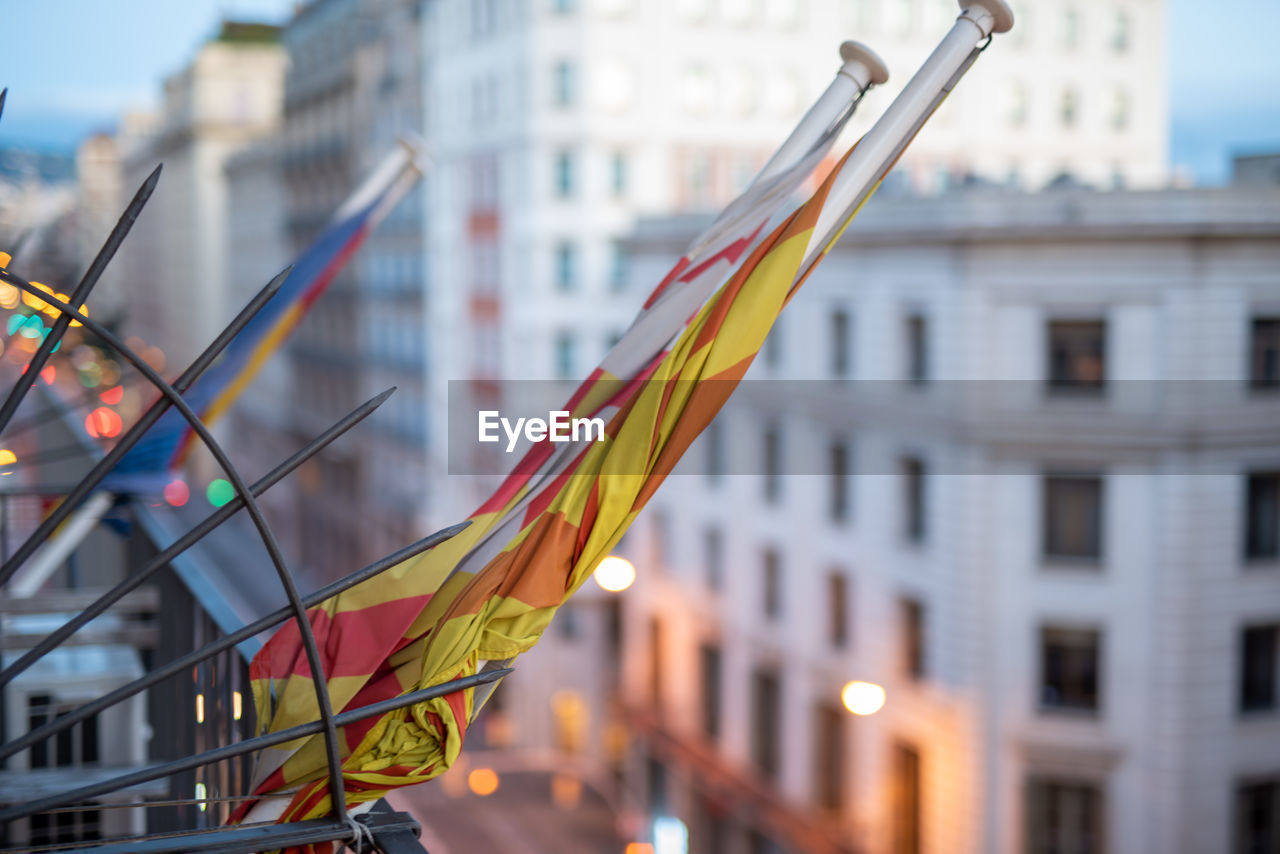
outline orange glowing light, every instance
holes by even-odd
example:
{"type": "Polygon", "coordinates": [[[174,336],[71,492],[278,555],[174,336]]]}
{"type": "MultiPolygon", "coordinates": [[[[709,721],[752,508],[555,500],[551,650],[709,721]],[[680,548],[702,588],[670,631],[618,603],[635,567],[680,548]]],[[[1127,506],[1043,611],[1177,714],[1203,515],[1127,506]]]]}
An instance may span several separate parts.
{"type": "Polygon", "coordinates": [[[99,395],[102,402],[109,405],[116,405],[120,403],[123,397],[123,386],[117,386],[103,392],[99,395]]]}
{"type": "MultiPolygon", "coordinates": [[[[23,302],[36,311],[44,311],[50,304],[33,293],[24,291],[22,298],[23,302]]],[[[35,290],[50,294],[54,293],[52,288],[42,283],[33,281],[29,283],[35,290]]]]}
{"type": "Polygon", "coordinates": [[[90,412],[86,418],[85,427],[88,434],[95,438],[112,438],[118,435],[122,428],[122,419],[115,411],[105,407],[100,407],[90,412]]]}
{"type": "Polygon", "coordinates": [[[644,842],[632,842],[627,844],[625,850],[625,854],[654,854],[654,849],[652,844],[644,842]]]}
{"type": "Polygon", "coordinates": [[[597,566],[593,573],[593,577],[598,585],[608,592],[620,592],[629,588],[636,578],[636,571],[634,565],[623,557],[611,555],[604,558],[597,566]]]}
{"type": "Polygon", "coordinates": [[[190,496],[190,490],[186,483],[180,479],[175,479],[166,485],[163,490],[165,500],[172,506],[178,507],[184,505],[188,500],[190,496]]]}
{"type": "MultiPolygon", "coordinates": [[[[17,459],[16,455],[11,449],[0,449],[0,467],[6,467],[11,466],[16,463],[17,459]]],[[[0,476],[7,476],[13,474],[12,470],[0,472],[0,476]]]]}
{"type": "Polygon", "coordinates": [[[478,796],[484,797],[492,794],[498,789],[500,781],[497,772],[489,768],[476,768],[469,773],[467,779],[468,786],[472,792],[478,796]]]}
{"type": "Polygon", "coordinates": [[[846,684],[842,690],[841,695],[842,701],[848,711],[856,715],[865,716],[874,714],[882,708],[886,700],[886,693],[884,688],[878,684],[855,680],[846,684]]]}

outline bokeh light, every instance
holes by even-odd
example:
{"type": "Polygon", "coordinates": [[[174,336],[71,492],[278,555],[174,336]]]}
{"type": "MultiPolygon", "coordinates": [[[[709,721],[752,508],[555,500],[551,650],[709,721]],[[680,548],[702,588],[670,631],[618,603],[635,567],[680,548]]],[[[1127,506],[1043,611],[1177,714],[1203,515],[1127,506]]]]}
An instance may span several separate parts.
{"type": "Polygon", "coordinates": [[[17,456],[11,449],[0,449],[0,470],[0,476],[7,476],[13,474],[12,466],[17,463],[17,456]]]}
{"type": "Polygon", "coordinates": [[[99,397],[102,402],[109,405],[116,405],[120,403],[123,398],[124,388],[123,386],[118,385],[101,393],[99,397]]]}
{"type": "Polygon", "coordinates": [[[11,310],[17,307],[21,300],[21,291],[16,287],[7,283],[0,283],[0,307],[11,310]]]}
{"type": "Polygon", "coordinates": [[[113,410],[106,407],[100,407],[90,412],[86,418],[85,427],[88,434],[95,438],[112,438],[118,435],[122,428],[122,418],[113,410]]]}
{"type": "Polygon", "coordinates": [[[138,354],[144,362],[157,372],[163,372],[166,365],[166,359],[164,354],[158,347],[150,346],[138,354]]]}
{"type": "Polygon", "coordinates": [[[206,489],[206,497],[210,504],[215,507],[219,507],[223,506],[232,500],[236,494],[235,488],[226,479],[218,478],[209,483],[206,489]]]}
{"type": "Polygon", "coordinates": [[[41,376],[48,385],[52,385],[56,380],[56,366],[51,364],[45,366],[41,371],[41,376]]]}
{"type": "Polygon", "coordinates": [[[190,496],[190,491],[185,481],[179,479],[175,479],[164,486],[163,493],[166,502],[175,507],[183,506],[188,500],[190,496]]]}
{"type": "Polygon", "coordinates": [[[468,786],[474,794],[483,797],[493,794],[499,788],[500,778],[495,770],[488,768],[476,768],[469,773],[467,779],[468,786]]]}
{"type": "Polygon", "coordinates": [[[623,557],[611,555],[602,560],[597,566],[593,573],[593,577],[599,586],[609,592],[619,592],[627,589],[635,581],[636,573],[634,565],[623,557]]]}
{"type": "Polygon", "coordinates": [[[886,693],[884,688],[878,684],[855,680],[846,684],[842,690],[841,695],[842,702],[848,711],[856,715],[865,716],[874,714],[882,708],[886,700],[886,693]]]}

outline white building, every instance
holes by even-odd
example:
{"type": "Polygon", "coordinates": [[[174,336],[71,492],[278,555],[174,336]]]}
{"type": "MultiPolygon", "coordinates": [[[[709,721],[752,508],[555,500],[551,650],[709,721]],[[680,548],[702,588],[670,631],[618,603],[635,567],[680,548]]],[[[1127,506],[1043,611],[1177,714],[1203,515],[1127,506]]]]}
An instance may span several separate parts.
{"type": "MultiPolygon", "coordinates": [[[[932,200],[883,199],[872,204],[787,310],[733,401],[656,496],[624,546],[641,571],[624,600],[621,701],[631,746],[629,792],[688,822],[698,852],[1186,852],[1271,850],[1280,824],[1280,426],[1280,195],[1272,189],[1138,193],[959,193],[932,200]],[[854,718],[840,707],[841,686],[855,678],[884,686],[888,701],[874,717],[854,718]]],[[[696,230],[686,219],[645,223],[628,243],[637,282],[653,280],[696,230]]],[[[536,653],[523,662],[530,695],[538,679],[536,653]]]]}
{"type": "Polygon", "coordinates": [[[228,158],[254,139],[273,131],[279,124],[284,55],[278,43],[278,27],[224,21],[217,35],[198,50],[190,65],[165,80],[163,106],[152,136],[144,141],[132,141],[124,152],[123,194],[130,198],[151,171],[163,162],[162,178],[115,262],[126,278],[130,315],[124,327],[163,349],[171,368],[184,368],[220,331],[239,308],[227,296],[226,184],[223,169],[228,158]]]}

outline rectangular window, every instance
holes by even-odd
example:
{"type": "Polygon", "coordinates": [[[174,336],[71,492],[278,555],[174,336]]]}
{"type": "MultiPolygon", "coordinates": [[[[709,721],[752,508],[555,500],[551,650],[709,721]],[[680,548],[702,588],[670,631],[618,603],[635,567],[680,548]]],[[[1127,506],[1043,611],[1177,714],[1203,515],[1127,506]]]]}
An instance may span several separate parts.
{"type": "Polygon", "coordinates": [[[1234,839],[1233,854],[1275,854],[1280,851],[1280,778],[1243,783],[1236,788],[1234,827],[1234,839]]]}
{"type": "Polygon", "coordinates": [[[1106,325],[1104,320],[1060,320],[1049,322],[1047,340],[1048,389],[1051,393],[1100,394],[1104,388],[1106,376],[1105,365],[1105,347],[1106,325]]]}
{"type": "Polygon", "coordinates": [[[1256,389],[1273,389],[1280,388],[1280,318],[1276,317],[1254,318],[1252,325],[1250,347],[1250,385],[1256,389]]]}
{"type": "Polygon", "coordinates": [[[710,484],[718,483],[724,472],[724,430],[720,421],[712,421],[704,431],[705,469],[706,478],[710,484]]]}
{"type": "Polygon", "coordinates": [[[1244,712],[1276,710],[1277,706],[1277,649],[1280,642],[1280,624],[1246,626],[1241,632],[1240,709],[1244,712]]]}
{"type": "Polygon", "coordinates": [[[660,572],[668,567],[670,528],[666,513],[661,508],[653,508],[649,512],[650,556],[651,565],[660,572]]]}
{"type": "Polygon", "coordinates": [[[612,248],[609,279],[611,288],[615,291],[623,290],[627,283],[629,265],[627,251],[619,244],[615,243],[612,248]]]}
{"type": "Polygon", "coordinates": [[[576,250],[574,244],[567,242],[559,242],[555,249],[555,280],[558,291],[569,291],[573,289],[576,283],[576,250]]]}
{"type": "Polygon", "coordinates": [[[1041,658],[1040,706],[1047,709],[1098,711],[1100,698],[1100,632],[1096,630],[1045,627],[1040,632],[1041,658]]]}
{"type": "Polygon", "coordinates": [[[574,378],[575,352],[575,343],[572,335],[567,332],[557,333],[554,346],[554,366],[557,377],[561,379],[570,379],[574,378]]]}
{"type": "Polygon", "coordinates": [[[1100,787],[1090,782],[1044,778],[1032,778],[1027,783],[1025,820],[1028,854],[1060,854],[1065,851],[1074,854],[1103,854],[1103,799],[1100,787]]]}
{"type": "Polygon", "coordinates": [[[555,106],[563,108],[572,106],[575,100],[575,91],[576,83],[574,66],[566,60],[560,60],[553,67],[553,102],[555,106]]]}
{"type": "Polygon", "coordinates": [[[892,854],[920,854],[922,847],[921,816],[921,795],[922,789],[920,756],[914,746],[903,742],[894,745],[893,762],[892,808],[892,854]]]}
{"type": "Polygon", "coordinates": [[[902,486],[903,512],[903,535],[909,542],[920,543],[924,541],[926,536],[926,473],[923,461],[915,457],[905,457],[900,462],[900,470],[902,486]]]}
{"type": "Polygon", "coordinates": [[[575,184],[575,177],[574,158],[572,152],[566,151],[559,151],[555,157],[555,191],[557,196],[561,198],[569,198],[574,194],[575,184]]]}
{"type": "Polygon", "coordinates": [[[903,597],[900,601],[900,613],[903,663],[904,673],[914,680],[924,679],[926,672],[925,606],[919,600],[903,597]]]}
{"type": "Polygon", "coordinates": [[[838,523],[847,521],[850,515],[850,493],[851,483],[848,446],[842,441],[834,441],[829,449],[829,475],[830,479],[829,516],[832,521],[838,523]]]}
{"type": "Polygon", "coordinates": [[[713,644],[703,644],[700,649],[701,703],[703,734],[710,740],[714,741],[719,737],[721,713],[721,674],[722,668],[720,648],[713,644]]]}
{"type": "Polygon", "coordinates": [[[779,428],[775,425],[767,428],[763,435],[763,494],[767,503],[775,503],[779,500],[781,493],[781,437],[779,428]]]}
{"type": "Polygon", "coordinates": [[[712,590],[723,590],[724,561],[723,552],[723,535],[718,527],[707,527],[703,533],[704,564],[707,584],[712,590]]]}
{"type": "Polygon", "coordinates": [[[780,714],[780,677],[777,671],[771,668],[757,668],[753,673],[751,687],[751,754],[753,763],[763,776],[771,780],[777,777],[780,765],[779,740],[780,714]]]}
{"type": "Polygon", "coordinates": [[[905,321],[906,359],[906,378],[910,383],[919,384],[927,383],[928,377],[927,324],[924,315],[916,313],[908,316],[905,321]]]}
{"type": "Polygon", "coordinates": [[[783,355],[782,351],[783,341],[782,316],[775,318],[772,328],[768,332],[763,347],[764,364],[771,369],[775,369],[781,366],[783,355]]]}
{"type": "Polygon", "coordinates": [[[625,195],[628,185],[628,160],[626,154],[620,151],[614,151],[610,159],[610,187],[613,197],[621,197],[625,195]]]}
{"type": "Polygon", "coordinates": [[[846,743],[845,737],[848,713],[841,707],[822,702],[815,708],[815,732],[813,766],[815,799],[819,807],[834,813],[842,813],[844,805],[844,783],[846,743]]]}
{"type": "Polygon", "coordinates": [[[1044,476],[1042,489],[1043,557],[1095,561],[1102,556],[1103,500],[1103,478],[1097,475],[1057,474],[1044,476]]]}
{"type": "Polygon", "coordinates": [[[1245,539],[1244,548],[1246,559],[1265,560],[1280,557],[1280,472],[1253,472],[1246,475],[1245,516],[1245,539]]]}
{"type": "Polygon", "coordinates": [[[762,603],[764,615],[771,620],[776,619],[781,615],[782,603],[781,559],[779,553],[774,548],[766,548],[762,554],[762,603]]]}
{"type": "Polygon", "coordinates": [[[844,309],[837,309],[830,315],[831,334],[830,369],[833,377],[840,378],[848,377],[850,373],[850,316],[844,309]]]}
{"type": "Polygon", "coordinates": [[[833,571],[828,576],[827,590],[828,604],[828,640],[832,647],[839,649],[847,647],[849,636],[849,621],[848,582],[844,573],[840,571],[833,571]]]}

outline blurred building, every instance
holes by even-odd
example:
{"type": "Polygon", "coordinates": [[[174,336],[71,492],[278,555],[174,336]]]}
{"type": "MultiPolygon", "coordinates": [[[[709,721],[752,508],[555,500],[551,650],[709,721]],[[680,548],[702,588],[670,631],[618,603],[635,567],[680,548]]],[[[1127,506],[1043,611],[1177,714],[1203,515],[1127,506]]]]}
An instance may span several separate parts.
{"type": "MultiPolygon", "coordinates": [[[[120,252],[119,269],[128,282],[130,318],[125,328],[161,348],[174,368],[186,367],[237,310],[226,295],[226,185],[223,168],[228,158],[251,141],[273,131],[279,126],[281,90],[285,60],[276,26],[224,20],[216,36],[199,49],[189,66],[165,80],[162,110],[150,136],[130,140],[124,156],[123,190],[129,197],[159,163],[165,165],[160,183],[120,252]]],[[[124,129],[132,136],[144,128],[135,121],[124,129]]]]}
{"type": "MultiPolygon", "coordinates": [[[[959,193],[932,200],[880,199],[869,207],[782,317],[737,395],[658,493],[623,547],[641,571],[623,602],[621,717],[628,729],[627,791],[646,800],[650,816],[672,813],[687,822],[697,852],[961,852],[1266,851],[1280,840],[1280,284],[1280,193],[1265,188],[1137,193],[959,193]],[[883,686],[888,700],[877,715],[855,718],[841,707],[841,687],[853,679],[883,686]]],[[[645,222],[627,244],[637,282],[654,281],[701,225],[680,218],[645,222]]],[[[521,661],[531,691],[539,658],[521,661]]]]}

